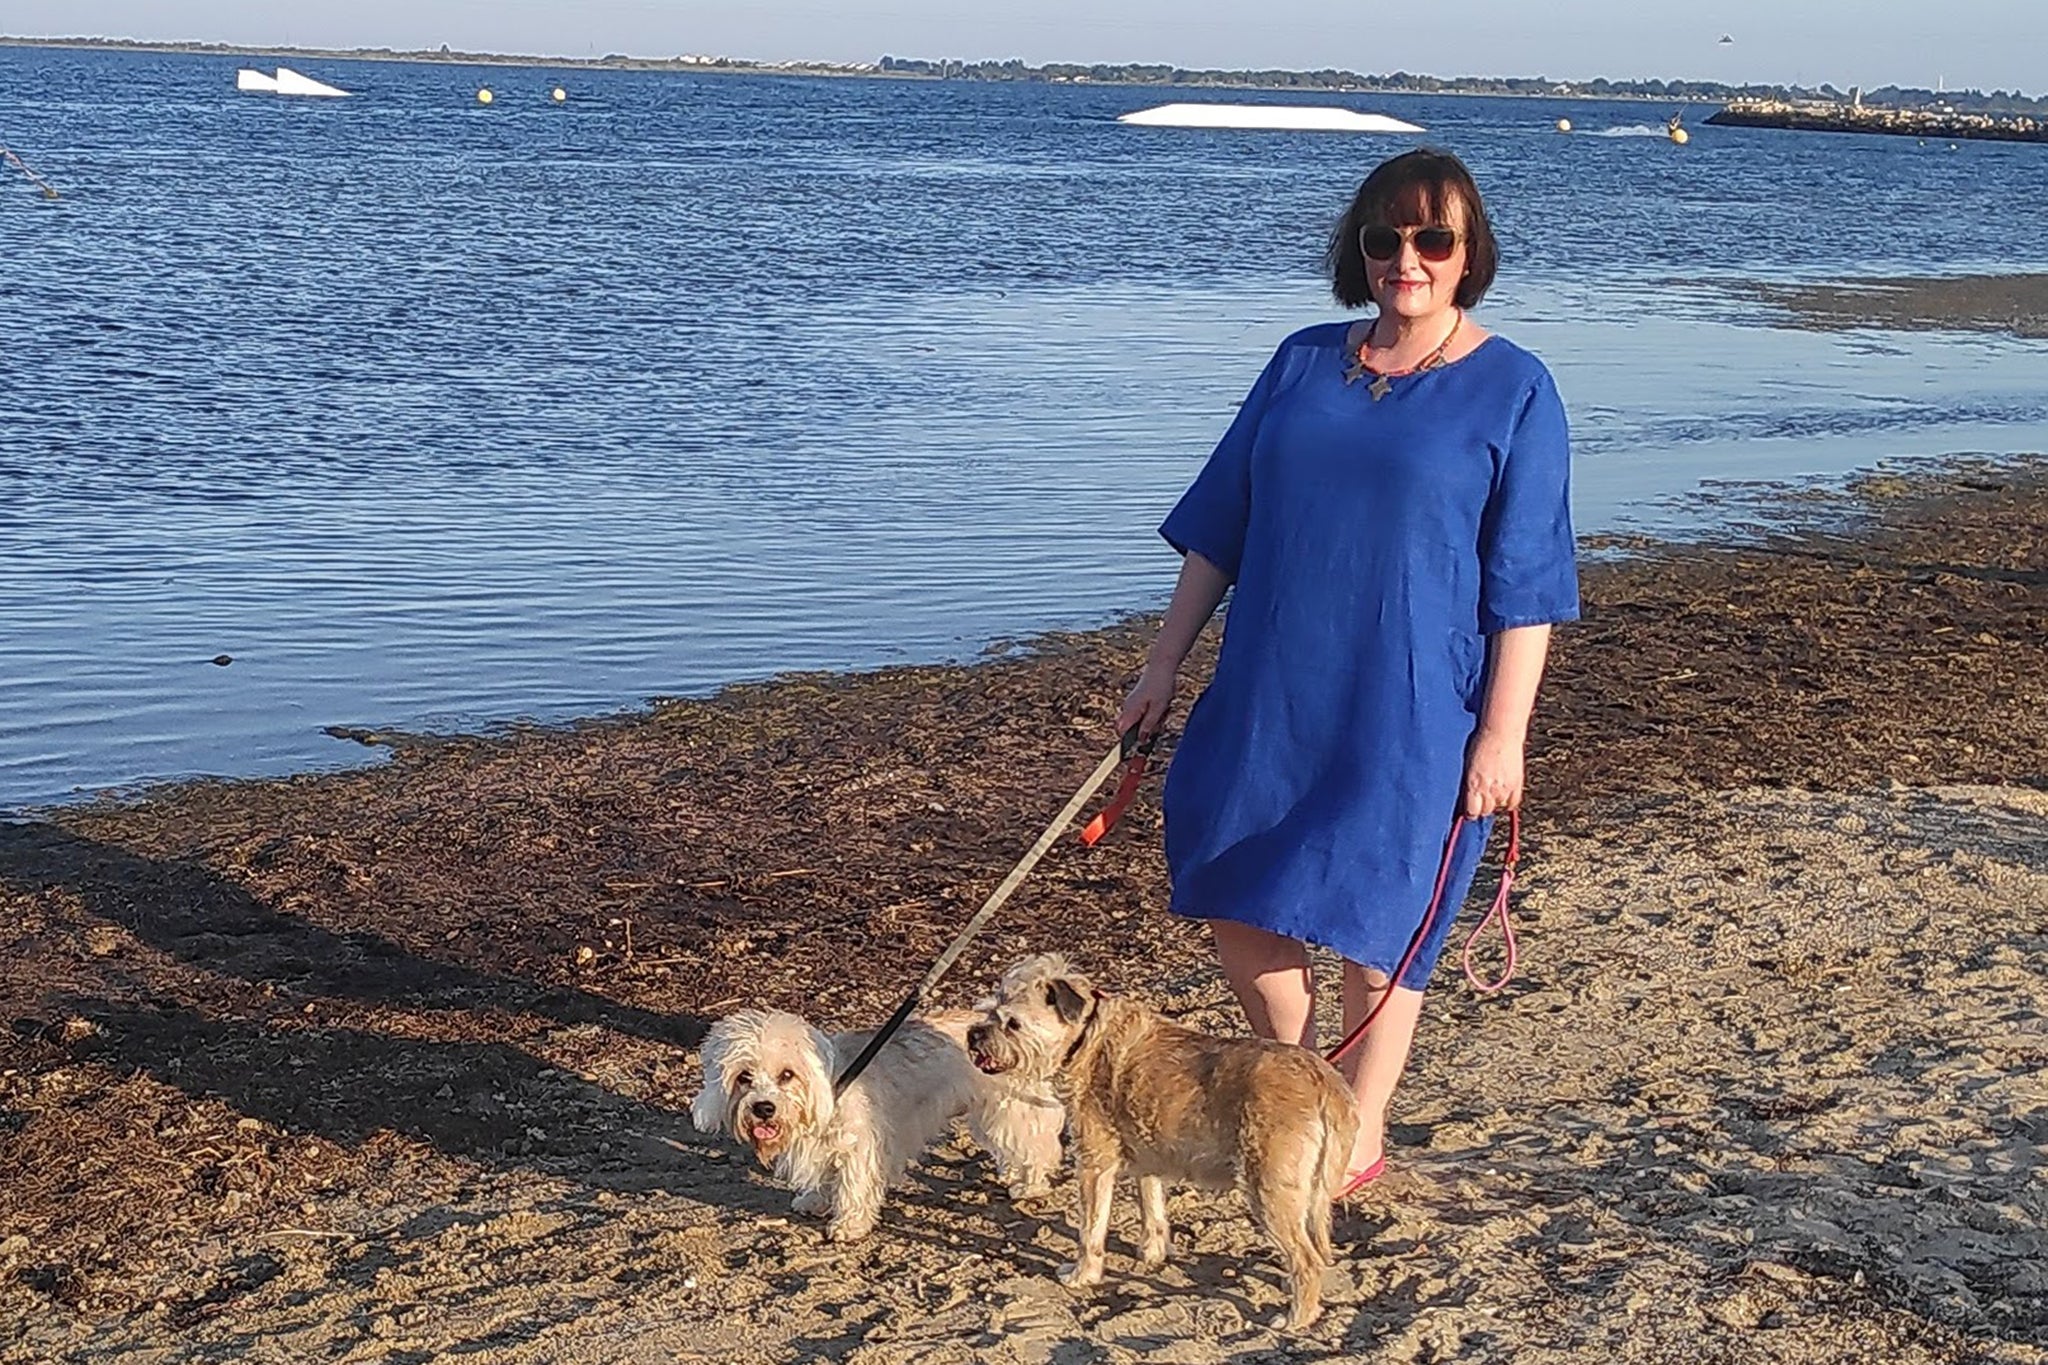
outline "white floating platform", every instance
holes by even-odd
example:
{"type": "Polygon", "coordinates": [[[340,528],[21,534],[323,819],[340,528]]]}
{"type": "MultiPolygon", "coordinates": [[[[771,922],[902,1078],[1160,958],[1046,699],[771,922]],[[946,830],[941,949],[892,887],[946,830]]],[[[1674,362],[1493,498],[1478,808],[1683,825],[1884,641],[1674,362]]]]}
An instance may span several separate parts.
{"type": "Polygon", "coordinates": [[[244,68],[237,71],[236,89],[243,91],[319,97],[347,97],[349,92],[310,78],[290,68],[278,67],[274,77],[257,70],[244,68]]]}
{"type": "Polygon", "coordinates": [[[290,68],[280,67],[276,71],[277,92],[283,94],[326,97],[346,97],[348,92],[305,76],[290,68]]]}
{"type": "Polygon", "coordinates": [[[1425,131],[1422,127],[1388,116],[1362,113],[1342,108],[1292,105],[1257,105],[1214,103],[1175,103],[1119,115],[1118,122],[1148,126],[1396,133],[1419,133],[1425,131]]]}

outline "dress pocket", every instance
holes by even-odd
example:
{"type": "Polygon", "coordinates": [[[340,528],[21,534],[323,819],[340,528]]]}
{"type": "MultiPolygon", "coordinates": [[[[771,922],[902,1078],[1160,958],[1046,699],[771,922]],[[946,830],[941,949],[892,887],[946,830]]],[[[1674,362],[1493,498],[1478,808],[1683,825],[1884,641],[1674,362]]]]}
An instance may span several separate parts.
{"type": "Polygon", "coordinates": [[[1451,674],[1467,709],[1476,712],[1480,704],[1486,657],[1486,639],[1477,633],[1453,629],[1448,634],[1448,645],[1451,664],[1451,674]]]}

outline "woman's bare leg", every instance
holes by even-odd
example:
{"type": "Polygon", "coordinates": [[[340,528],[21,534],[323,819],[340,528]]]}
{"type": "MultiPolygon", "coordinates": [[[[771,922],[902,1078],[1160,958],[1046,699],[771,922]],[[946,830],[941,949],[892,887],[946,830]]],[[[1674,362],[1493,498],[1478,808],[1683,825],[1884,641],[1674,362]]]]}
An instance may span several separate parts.
{"type": "Polygon", "coordinates": [[[1301,941],[1234,921],[1210,920],[1219,963],[1257,1036],[1309,1047],[1315,1046],[1314,991],[1307,949],[1301,941]]]}
{"type": "MultiPolygon", "coordinates": [[[[1256,1035],[1315,1048],[1314,985],[1306,946],[1298,940],[1232,921],[1211,920],[1220,965],[1256,1035]]],[[[1361,1171],[1384,1154],[1387,1110],[1405,1069],[1419,1021],[1425,993],[1398,987],[1359,1043],[1339,1065],[1356,1098],[1360,1125],[1348,1170],[1361,1171]]],[[[1343,969],[1344,1027],[1348,1034],[1387,990],[1387,974],[1346,961],[1343,969]]]]}
{"type": "MultiPolygon", "coordinates": [[[[1340,1069],[1356,1097],[1360,1126],[1348,1169],[1356,1174],[1384,1155],[1388,1106],[1402,1076],[1417,1028],[1425,993],[1398,986],[1357,1046],[1340,1061],[1340,1069]]],[[[1388,990],[1388,975],[1346,960],[1343,973],[1344,1025],[1347,1035],[1388,990]]]]}

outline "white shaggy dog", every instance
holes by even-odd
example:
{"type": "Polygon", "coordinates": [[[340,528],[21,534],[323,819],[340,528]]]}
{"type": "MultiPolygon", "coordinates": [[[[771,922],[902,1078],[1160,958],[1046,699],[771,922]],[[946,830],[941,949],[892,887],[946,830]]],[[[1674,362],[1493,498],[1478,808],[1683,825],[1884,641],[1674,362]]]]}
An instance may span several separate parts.
{"type": "Polygon", "coordinates": [[[751,1147],[760,1163],[794,1188],[797,1213],[829,1215],[827,1235],[836,1242],[857,1241],[873,1231],[887,1188],[964,1113],[975,1141],[990,1152],[1014,1199],[1044,1195],[1059,1161],[1064,1109],[1047,1089],[980,1074],[965,1050],[965,1032],[977,1016],[961,1010],[911,1017],[842,1095],[833,1095],[833,1079],[872,1037],[872,1032],[825,1034],[794,1014],[748,1009],[717,1021],[701,1045],[705,1086],[692,1102],[692,1119],[701,1132],[734,1134],[751,1147]]]}

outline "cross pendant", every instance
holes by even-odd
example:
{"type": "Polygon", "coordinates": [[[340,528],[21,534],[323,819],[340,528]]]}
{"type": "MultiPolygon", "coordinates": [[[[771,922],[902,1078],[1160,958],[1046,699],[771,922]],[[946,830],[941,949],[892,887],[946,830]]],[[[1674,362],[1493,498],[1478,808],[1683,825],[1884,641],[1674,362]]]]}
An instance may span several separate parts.
{"type": "Polygon", "coordinates": [[[1375,402],[1385,397],[1391,388],[1391,381],[1388,375],[1381,374],[1376,376],[1368,391],[1375,402]]]}

